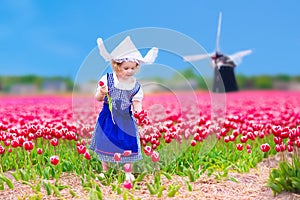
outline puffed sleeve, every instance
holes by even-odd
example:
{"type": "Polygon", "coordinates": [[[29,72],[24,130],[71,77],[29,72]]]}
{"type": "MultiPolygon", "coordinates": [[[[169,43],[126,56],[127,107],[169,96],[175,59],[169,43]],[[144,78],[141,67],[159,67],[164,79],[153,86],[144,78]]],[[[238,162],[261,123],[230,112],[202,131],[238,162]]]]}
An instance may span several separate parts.
{"type": "Polygon", "coordinates": [[[140,101],[141,102],[143,98],[144,94],[142,88],[140,88],[136,95],[131,99],[134,101],[140,101]]]}

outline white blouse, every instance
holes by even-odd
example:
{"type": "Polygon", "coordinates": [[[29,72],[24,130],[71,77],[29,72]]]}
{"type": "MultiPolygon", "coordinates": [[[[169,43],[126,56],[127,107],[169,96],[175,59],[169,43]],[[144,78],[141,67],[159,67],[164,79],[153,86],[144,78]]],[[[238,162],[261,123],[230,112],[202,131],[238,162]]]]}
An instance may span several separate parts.
{"type": "MultiPolygon", "coordinates": [[[[114,84],[115,87],[122,90],[129,90],[133,89],[136,83],[136,79],[133,77],[134,78],[134,82],[132,83],[128,83],[120,82],[117,77],[117,75],[113,72],[114,84]]],[[[132,100],[135,101],[142,101],[144,95],[143,92],[142,88],[140,86],[140,88],[136,95],[135,96],[134,95],[132,100]]],[[[107,85],[107,75],[103,75],[99,81],[99,82],[101,81],[105,84],[103,85],[107,85]]],[[[100,86],[98,85],[96,93],[99,93],[100,91],[100,86]]]]}

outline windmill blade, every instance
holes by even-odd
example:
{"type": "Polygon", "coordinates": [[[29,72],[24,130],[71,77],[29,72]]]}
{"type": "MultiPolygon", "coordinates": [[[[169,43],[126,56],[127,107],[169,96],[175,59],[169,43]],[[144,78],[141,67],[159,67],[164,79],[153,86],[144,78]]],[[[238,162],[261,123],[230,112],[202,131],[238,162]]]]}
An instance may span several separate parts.
{"type": "Polygon", "coordinates": [[[237,66],[239,64],[243,61],[242,60],[243,57],[252,53],[252,50],[243,50],[245,51],[240,51],[229,56],[230,59],[234,61],[237,66]]]}
{"type": "Polygon", "coordinates": [[[210,58],[213,53],[209,54],[203,54],[193,55],[185,56],[183,57],[184,61],[189,61],[187,62],[192,61],[201,60],[203,59],[210,58]]]}
{"type": "Polygon", "coordinates": [[[218,52],[219,52],[219,41],[221,29],[222,14],[222,12],[219,13],[218,27],[217,32],[216,43],[216,47],[215,51],[218,52]]]}

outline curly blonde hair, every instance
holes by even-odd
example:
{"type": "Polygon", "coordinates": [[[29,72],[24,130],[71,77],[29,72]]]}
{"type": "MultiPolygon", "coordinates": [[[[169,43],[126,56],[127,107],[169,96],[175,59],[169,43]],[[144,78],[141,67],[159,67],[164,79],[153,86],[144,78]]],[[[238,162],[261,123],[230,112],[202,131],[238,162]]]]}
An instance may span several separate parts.
{"type": "MultiPolygon", "coordinates": [[[[121,70],[121,66],[123,62],[120,63],[113,60],[112,59],[111,64],[114,72],[115,71],[117,73],[119,73],[121,70]]],[[[136,71],[140,70],[139,69],[139,65],[140,64],[136,63],[136,71]]]]}

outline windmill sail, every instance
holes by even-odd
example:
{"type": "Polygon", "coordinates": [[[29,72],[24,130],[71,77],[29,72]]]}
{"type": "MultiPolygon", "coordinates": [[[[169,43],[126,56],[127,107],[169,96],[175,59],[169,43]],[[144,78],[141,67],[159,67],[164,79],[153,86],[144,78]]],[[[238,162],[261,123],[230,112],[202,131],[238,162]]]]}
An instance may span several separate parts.
{"type": "Polygon", "coordinates": [[[212,61],[214,61],[213,65],[217,65],[218,66],[225,62],[219,62],[223,59],[219,59],[219,61],[217,61],[215,60],[217,59],[224,56],[226,57],[226,60],[230,61],[231,64],[233,61],[233,65],[231,66],[235,66],[241,63],[243,57],[252,53],[252,50],[248,50],[240,51],[234,54],[230,55],[225,55],[221,53],[219,45],[221,29],[222,17],[222,12],[220,12],[219,15],[216,40],[216,45],[214,53],[204,54],[189,55],[183,57],[184,61],[195,61],[205,59],[209,57],[211,57],[212,61]]]}
{"type": "Polygon", "coordinates": [[[216,43],[216,47],[215,51],[218,52],[219,52],[219,41],[221,29],[222,14],[222,12],[220,12],[219,15],[218,27],[217,32],[216,43]]]}

